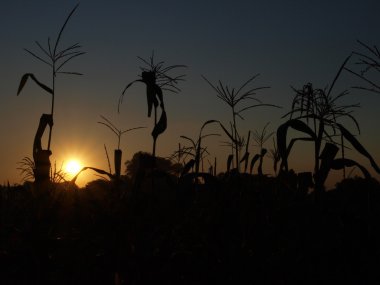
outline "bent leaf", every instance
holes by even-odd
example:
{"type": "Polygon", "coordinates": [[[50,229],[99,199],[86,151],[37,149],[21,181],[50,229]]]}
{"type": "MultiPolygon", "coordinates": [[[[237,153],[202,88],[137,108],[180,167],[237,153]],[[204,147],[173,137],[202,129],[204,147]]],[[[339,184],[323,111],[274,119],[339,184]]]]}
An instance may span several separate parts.
{"type": "Polygon", "coordinates": [[[359,168],[362,172],[365,178],[371,178],[371,176],[368,170],[363,166],[357,162],[353,160],[344,158],[338,158],[340,159],[335,159],[331,164],[331,168],[335,170],[339,170],[344,168],[347,167],[351,167],[355,166],[359,168]]]}
{"type": "Polygon", "coordinates": [[[17,93],[18,96],[24,87],[26,83],[29,78],[29,77],[38,85],[47,92],[51,94],[53,94],[53,90],[45,85],[39,81],[38,81],[34,75],[35,74],[29,73],[27,73],[23,75],[20,81],[20,82],[17,93]]]}
{"type": "Polygon", "coordinates": [[[158,122],[155,126],[152,132],[152,137],[153,135],[154,140],[158,138],[157,137],[165,131],[167,127],[167,118],[166,113],[167,112],[163,111],[160,118],[158,122]]]}
{"type": "Polygon", "coordinates": [[[194,167],[195,161],[196,160],[192,159],[186,163],[181,174],[181,176],[185,175],[186,174],[194,167]]]}
{"type": "Polygon", "coordinates": [[[252,158],[250,165],[250,174],[252,174],[253,169],[256,162],[259,160],[260,156],[261,155],[257,154],[252,158]]]}
{"type": "Polygon", "coordinates": [[[76,182],[76,180],[80,174],[84,171],[88,169],[90,169],[100,174],[105,175],[106,175],[111,179],[115,178],[115,176],[108,172],[104,171],[104,170],[92,167],[84,167],[72,178],[73,179],[69,182],[74,183],[76,182]]]}
{"type": "Polygon", "coordinates": [[[291,128],[309,135],[311,139],[316,141],[317,139],[316,135],[314,132],[307,124],[300,120],[296,119],[291,119],[286,122],[278,127],[277,132],[277,145],[278,149],[282,162],[283,165],[287,166],[288,149],[286,144],[287,138],[287,132],[289,128],[291,128]]]}
{"type": "Polygon", "coordinates": [[[377,173],[380,173],[380,169],[373,158],[369,153],[353,135],[345,128],[340,124],[337,124],[341,132],[345,139],[349,141],[354,148],[360,153],[369,159],[370,163],[377,173]]]}
{"type": "Polygon", "coordinates": [[[237,144],[238,142],[237,140],[233,138],[233,137],[224,126],[223,124],[219,122],[219,123],[223,130],[226,134],[231,140],[234,144],[237,144]]]}

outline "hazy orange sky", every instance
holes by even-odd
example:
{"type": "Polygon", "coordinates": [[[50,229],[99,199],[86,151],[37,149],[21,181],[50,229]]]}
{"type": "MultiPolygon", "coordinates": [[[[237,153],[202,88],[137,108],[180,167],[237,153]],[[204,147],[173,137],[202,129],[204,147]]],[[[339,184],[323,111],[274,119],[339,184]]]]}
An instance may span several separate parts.
{"type": "MultiPolygon", "coordinates": [[[[274,131],[284,120],[280,117],[288,111],[294,94],[290,86],[298,88],[309,82],[320,89],[331,83],[341,63],[352,51],[362,49],[356,40],[360,40],[371,45],[378,44],[378,21],[379,1],[307,1],[246,1],[82,1],[69,23],[62,38],[62,46],[80,42],[87,54],[72,61],[68,66],[70,70],[81,72],[83,76],[61,76],[57,77],[55,111],[51,161],[59,166],[71,158],[78,158],[84,165],[108,169],[104,148],[105,143],[111,155],[117,144],[117,138],[104,126],[97,124],[102,114],[122,129],[143,126],[148,128],[122,136],[123,162],[139,150],[151,152],[152,120],[146,117],[145,86],[137,84],[128,90],[120,114],[116,113],[118,98],[127,83],[138,78],[140,62],[136,56],[147,58],[154,49],[157,60],[163,60],[168,64],[186,64],[186,81],[180,84],[180,94],[164,94],[168,119],[168,130],[158,138],[157,155],[168,156],[177,148],[181,135],[195,137],[203,121],[216,118],[228,124],[231,112],[201,77],[202,74],[215,84],[219,79],[232,87],[238,87],[256,72],[262,74],[252,86],[272,86],[257,95],[263,102],[283,106],[281,110],[264,108],[247,111],[244,121],[239,121],[239,128],[242,134],[261,128],[269,121],[269,131],[274,131]]],[[[23,48],[37,51],[36,40],[45,45],[48,37],[55,39],[60,27],[76,1],[9,1],[2,3],[0,33],[2,41],[0,47],[0,131],[2,135],[0,143],[0,183],[21,183],[17,162],[26,156],[32,157],[33,140],[41,114],[50,112],[50,95],[44,93],[34,84],[28,83],[20,96],[15,96],[21,76],[25,73],[34,73],[38,79],[51,86],[49,69],[26,53],[23,48]]],[[[360,102],[362,107],[354,112],[362,131],[358,138],[380,164],[380,138],[377,126],[380,96],[357,91],[349,88],[359,83],[352,75],[343,73],[335,88],[338,93],[348,88],[350,94],[342,103],[360,102]]],[[[312,171],[313,153],[309,144],[298,144],[289,164],[298,171],[312,171]]],[[[209,149],[211,162],[218,156],[218,171],[224,170],[229,149],[221,146],[222,138],[210,138],[205,141],[209,149]]],[[[349,150],[346,155],[369,167],[368,161],[349,150]]],[[[82,184],[97,177],[89,172],[78,182],[82,184]]],[[[271,173],[272,165],[269,158],[265,163],[266,172],[271,173]]],[[[218,129],[211,127],[207,131],[223,133],[218,129]]],[[[257,148],[251,146],[251,154],[257,153],[257,148]]],[[[348,123],[347,128],[354,131],[354,127],[348,123]]]]}

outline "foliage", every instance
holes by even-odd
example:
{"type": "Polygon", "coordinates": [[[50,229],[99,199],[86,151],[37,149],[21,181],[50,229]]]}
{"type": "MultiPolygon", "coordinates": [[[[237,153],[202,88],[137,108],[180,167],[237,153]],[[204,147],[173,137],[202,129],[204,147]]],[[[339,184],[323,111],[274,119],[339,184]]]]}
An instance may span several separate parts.
{"type": "Polygon", "coordinates": [[[262,103],[262,101],[255,97],[257,91],[268,88],[270,87],[257,87],[245,89],[251,82],[259,76],[259,73],[250,78],[235,91],[235,88],[231,88],[227,85],[223,85],[221,81],[218,81],[218,84],[214,85],[209,81],[206,77],[202,76],[203,78],[211,87],[217,94],[217,97],[228,105],[231,109],[232,114],[231,129],[231,133],[227,131],[225,127],[222,126],[226,134],[230,137],[232,145],[234,146],[235,155],[235,159],[237,167],[237,171],[240,172],[240,147],[245,144],[242,142],[242,138],[239,133],[237,123],[237,118],[244,120],[242,113],[250,109],[258,107],[279,107],[272,104],[266,104],[262,103]],[[238,107],[242,104],[247,103],[248,101],[248,106],[238,107]],[[253,101],[253,104],[249,103],[253,101]]]}
{"type": "Polygon", "coordinates": [[[126,133],[135,130],[144,128],[146,127],[136,127],[127,129],[122,131],[122,130],[117,128],[112,122],[105,117],[101,115],[100,117],[103,119],[103,122],[97,122],[100,124],[104,125],[110,129],[118,138],[117,150],[118,149],[120,149],[120,144],[121,136],[126,133]]]}
{"type": "Polygon", "coordinates": [[[210,134],[202,135],[202,132],[205,127],[210,124],[215,123],[219,123],[219,121],[215,120],[209,120],[205,122],[204,122],[200,129],[198,137],[196,141],[191,138],[190,137],[181,135],[180,138],[184,139],[190,142],[191,146],[183,150],[184,155],[189,155],[194,158],[193,159],[189,161],[187,165],[186,164],[184,169],[187,171],[184,174],[190,170],[194,165],[195,169],[195,173],[199,173],[199,168],[201,161],[203,164],[203,161],[204,155],[208,153],[206,148],[202,147],[202,140],[206,138],[206,137],[215,136],[221,136],[218,134],[212,133],[210,134]]]}
{"type": "MultiPolygon", "coordinates": [[[[78,42],[62,49],[59,49],[59,45],[65,28],[69,20],[77,8],[79,4],[77,4],[69,14],[60,30],[56,39],[54,43],[51,43],[50,38],[48,36],[47,45],[45,48],[38,41],[34,41],[42,54],[40,55],[27,49],[24,50],[31,55],[36,59],[41,62],[47,65],[51,68],[52,82],[52,87],[48,87],[46,84],[42,83],[37,79],[35,75],[31,73],[27,73],[22,76],[20,83],[18,88],[17,95],[19,95],[29,78],[35,82],[41,88],[52,95],[51,110],[51,115],[55,114],[54,113],[55,91],[55,79],[58,74],[77,75],[83,75],[80,73],[71,71],[63,70],[67,63],[73,59],[86,53],[79,50],[81,47],[78,42]]],[[[51,141],[52,127],[50,127],[49,137],[48,144],[48,150],[50,150],[51,141]]]]}
{"type": "Polygon", "coordinates": [[[176,86],[179,82],[184,80],[184,75],[172,76],[168,75],[168,72],[172,71],[173,69],[187,67],[183,65],[174,65],[165,67],[163,61],[156,63],[154,61],[154,52],[151,56],[148,60],[138,57],[148,67],[140,67],[141,71],[141,79],[134,80],[127,85],[119,98],[118,111],[120,111],[120,106],[122,103],[126,91],[134,82],[143,82],[146,86],[146,92],[148,111],[148,117],[151,117],[152,110],[154,106],[154,126],[151,134],[153,138],[153,149],[152,153],[155,158],[156,146],[157,137],[167,129],[167,117],[163,97],[163,90],[176,93],[181,90],[176,86]],[[157,123],[157,108],[159,104],[161,111],[161,115],[157,123]]]}
{"type": "MultiPolygon", "coordinates": [[[[269,124],[269,121],[263,128],[259,133],[256,129],[253,133],[253,139],[255,143],[255,146],[259,148],[259,159],[258,173],[259,175],[263,175],[262,169],[263,163],[264,158],[267,152],[267,148],[264,148],[264,144],[273,136],[274,132],[270,132],[270,133],[267,132],[267,128],[269,124]]],[[[254,162],[251,162],[252,167],[250,168],[252,169],[254,162]]]]}
{"type": "MultiPolygon", "coordinates": [[[[293,100],[291,111],[287,113],[284,117],[289,116],[289,120],[277,128],[277,144],[279,153],[281,157],[281,166],[280,170],[288,171],[288,156],[295,142],[300,141],[312,141],[314,144],[314,158],[315,162],[314,171],[314,176],[316,188],[321,189],[328,172],[326,168],[331,168],[334,163],[334,157],[329,157],[330,164],[322,166],[320,164],[320,158],[323,164],[323,155],[325,148],[330,146],[327,143],[322,151],[322,142],[326,141],[330,144],[339,145],[344,151],[344,140],[347,140],[360,153],[367,157],[377,172],[379,169],[373,159],[365,149],[359,142],[338,120],[342,118],[349,118],[360,132],[359,124],[352,114],[352,109],[358,107],[360,104],[338,105],[337,103],[338,99],[342,98],[348,94],[347,90],[334,96],[331,93],[333,86],[350,57],[348,57],[341,66],[329,90],[323,89],[314,89],[311,83],[306,84],[301,90],[293,89],[296,94],[293,100]],[[287,145],[287,133],[290,128],[294,129],[306,135],[306,137],[301,137],[293,138],[287,145]],[[335,136],[340,136],[340,143],[333,140],[335,136]]],[[[343,150],[341,163],[335,163],[337,168],[339,164],[343,169],[346,165],[352,165],[344,156],[343,150]]]]}

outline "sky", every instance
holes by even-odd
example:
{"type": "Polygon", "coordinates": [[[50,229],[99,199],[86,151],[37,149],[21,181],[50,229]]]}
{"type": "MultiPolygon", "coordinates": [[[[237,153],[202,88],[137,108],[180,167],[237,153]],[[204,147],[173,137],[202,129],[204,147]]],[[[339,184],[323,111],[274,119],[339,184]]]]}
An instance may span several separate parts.
{"type": "MultiPolygon", "coordinates": [[[[51,160],[57,167],[75,157],[84,165],[108,169],[104,146],[105,144],[112,159],[113,150],[117,147],[117,138],[109,129],[97,123],[103,114],[121,129],[143,126],[148,128],[125,134],[122,138],[123,161],[129,160],[136,151],[152,151],[152,118],[147,118],[145,87],[141,84],[134,84],[127,92],[119,114],[117,108],[119,97],[126,84],[138,78],[142,62],[136,56],[148,58],[154,49],[156,61],[164,61],[166,65],[183,64],[188,68],[177,71],[186,74],[186,81],[179,84],[181,90],[178,94],[164,93],[164,97],[168,119],[168,130],[157,139],[157,155],[165,157],[174,152],[180,143],[186,143],[180,136],[196,137],[203,122],[212,119],[220,120],[227,125],[231,119],[231,112],[227,105],[219,99],[201,75],[216,83],[220,80],[231,87],[238,87],[254,74],[261,74],[251,86],[271,86],[256,95],[265,103],[280,105],[282,109],[256,108],[246,112],[243,120],[237,121],[241,134],[261,129],[269,122],[268,131],[274,131],[286,120],[281,117],[290,109],[294,92],[291,87],[300,88],[309,81],[317,88],[324,88],[331,83],[344,59],[353,51],[364,51],[357,40],[373,45],[379,45],[378,22],[379,1],[149,1],[111,1],[83,0],[65,28],[61,44],[65,46],[79,42],[86,54],[75,59],[67,65],[69,70],[79,72],[84,76],[59,75],[56,80],[56,96],[51,160]]],[[[67,15],[78,2],[69,0],[61,1],[3,1],[0,13],[0,133],[0,183],[22,183],[18,163],[25,156],[32,157],[32,145],[41,114],[50,112],[51,97],[29,81],[21,94],[16,96],[17,88],[23,73],[32,73],[42,82],[50,87],[51,79],[49,67],[36,60],[22,49],[26,48],[37,52],[36,40],[46,47],[48,36],[54,41],[67,15]]],[[[334,87],[337,93],[347,89],[350,93],[341,103],[346,104],[360,102],[361,106],[354,114],[362,127],[358,138],[380,164],[380,137],[377,126],[380,95],[359,92],[350,87],[361,83],[349,73],[343,73],[334,87]]],[[[313,155],[311,144],[298,144],[291,156],[290,166],[297,171],[312,171],[313,155]]],[[[218,171],[224,171],[229,150],[221,144],[226,137],[206,138],[210,162],[218,158],[218,171]]],[[[370,168],[366,159],[349,150],[346,155],[370,168]]],[[[97,176],[92,173],[85,173],[78,182],[83,185],[97,176]]],[[[341,173],[332,173],[329,184],[333,183],[341,177],[341,173]]],[[[264,170],[271,175],[271,160],[266,159],[264,170]]],[[[216,126],[210,126],[205,131],[223,134],[216,126]]],[[[347,121],[347,128],[356,133],[354,126],[347,121]]],[[[251,145],[251,154],[258,149],[251,145]]],[[[269,150],[272,146],[270,140],[266,146],[269,150]]],[[[43,142],[46,147],[46,137],[43,142]]]]}

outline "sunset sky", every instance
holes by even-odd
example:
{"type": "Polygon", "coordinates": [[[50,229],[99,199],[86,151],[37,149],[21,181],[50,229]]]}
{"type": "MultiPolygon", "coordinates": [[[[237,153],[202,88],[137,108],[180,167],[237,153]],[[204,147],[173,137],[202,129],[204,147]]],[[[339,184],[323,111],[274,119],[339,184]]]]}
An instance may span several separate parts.
{"type": "MultiPolygon", "coordinates": [[[[290,87],[300,88],[309,81],[317,88],[323,88],[330,84],[345,58],[353,51],[363,51],[356,39],[371,45],[379,45],[379,18],[380,4],[379,0],[344,1],[208,1],[111,1],[83,0],[68,24],[62,38],[62,47],[79,42],[87,53],[67,64],[67,70],[81,72],[83,76],[60,75],[56,82],[56,98],[51,161],[59,166],[72,158],[80,160],[83,165],[109,169],[104,149],[105,143],[111,156],[117,145],[117,137],[107,128],[97,123],[103,114],[122,130],[143,125],[148,128],[123,135],[121,142],[124,162],[139,150],[151,152],[152,119],[146,117],[147,111],[144,84],[135,84],[128,90],[119,114],[117,110],[118,99],[127,83],[138,78],[140,62],[137,56],[148,58],[154,49],[156,59],[169,65],[183,64],[189,67],[179,71],[186,74],[186,80],[178,86],[183,90],[177,94],[164,94],[168,120],[168,130],[158,138],[157,155],[167,157],[178,147],[181,135],[196,137],[203,122],[210,119],[220,120],[227,125],[231,118],[229,107],[219,99],[201,75],[216,83],[218,79],[232,87],[238,87],[254,74],[262,74],[251,86],[272,86],[256,95],[265,103],[280,105],[283,109],[253,109],[245,113],[245,120],[237,122],[242,135],[251,130],[259,130],[269,121],[269,131],[274,131],[285,120],[280,118],[289,110],[294,93],[290,87]]],[[[22,1],[3,1],[0,11],[0,133],[0,183],[22,183],[17,163],[25,156],[32,157],[33,140],[41,114],[50,112],[51,96],[29,81],[20,96],[16,96],[19,81],[24,73],[32,73],[49,87],[52,81],[49,68],[26,53],[23,48],[38,52],[35,40],[46,46],[48,37],[54,40],[67,15],[78,1],[22,1]]],[[[360,92],[349,87],[362,83],[350,74],[343,72],[334,91],[350,90],[350,94],[340,103],[345,104],[360,102],[362,107],[354,113],[361,126],[359,140],[380,164],[379,95],[360,92]]],[[[312,171],[313,154],[310,144],[298,144],[289,166],[298,171],[312,171]]],[[[221,145],[225,137],[206,139],[211,161],[218,157],[218,171],[224,171],[229,150],[221,145]]],[[[354,158],[369,168],[367,160],[348,150],[347,157],[354,158]]],[[[80,185],[97,177],[89,172],[79,180],[80,185]]],[[[272,164],[269,158],[265,161],[265,173],[271,173],[272,164]]],[[[222,133],[220,129],[211,126],[204,131],[222,133]]],[[[355,132],[355,127],[347,121],[347,129],[355,132]]],[[[251,145],[251,154],[258,151],[251,145]]],[[[355,69],[354,60],[348,63],[355,69]]],[[[273,147],[270,140],[266,147],[273,147]]]]}

